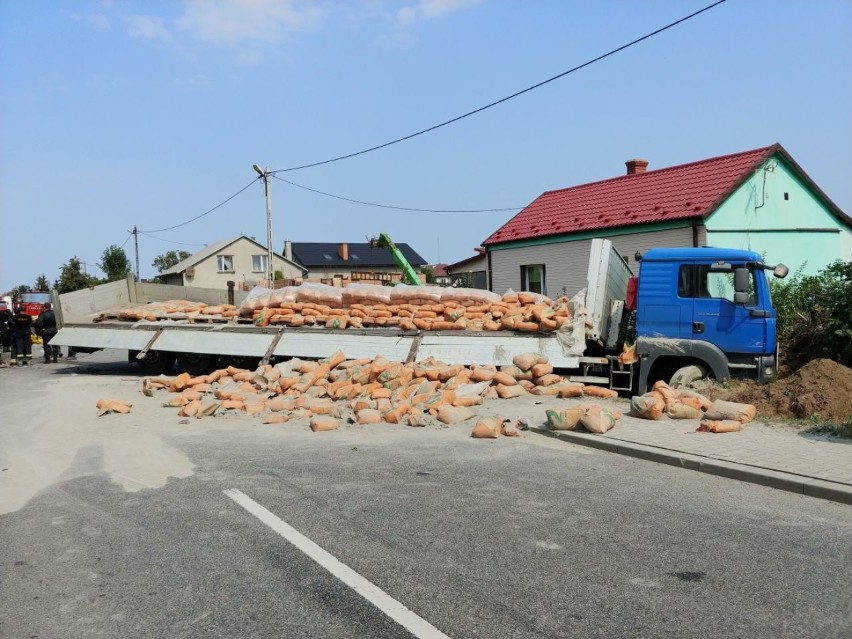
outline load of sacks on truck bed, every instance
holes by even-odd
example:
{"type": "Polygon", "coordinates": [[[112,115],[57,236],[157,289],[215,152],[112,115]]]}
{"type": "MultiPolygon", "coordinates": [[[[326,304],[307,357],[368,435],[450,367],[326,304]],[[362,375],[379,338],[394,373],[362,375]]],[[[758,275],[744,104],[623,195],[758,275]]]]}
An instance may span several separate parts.
{"type": "MultiPolygon", "coordinates": [[[[335,430],[343,423],[363,425],[381,422],[423,427],[435,421],[445,424],[473,422],[472,436],[487,438],[517,434],[517,422],[494,416],[475,415],[473,408],[492,398],[507,399],[531,394],[567,398],[591,397],[613,399],[618,393],[608,389],[569,382],[554,372],[546,357],[535,352],[514,356],[512,366],[449,365],[431,358],[415,363],[392,362],[383,357],[349,360],[339,351],[329,357],[318,361],[296,359],[251,370],[228,367],[194,378],[185,372],[175,377],[154,377],[143,380],[143,393],[150,397],[162,393],[170,394],[162,406],[176,408],[179,416],[199,418],[237,412],[258,416],[266,424],[284,423],[295,418],[307,418],[313,431],[335,430]]],[[[604,411],[597,405],[587,406],[584,425],[594,432],[598,424],[619,418],[617,411],[604,411]]],[[[101,413],[125,412],[116,400],[102,400],[98,407],[101,413]]]]}
{"type": "Polygon", "coordinates": [[[554,300],[536,293],[509,291],[503,295],[480,289],[427,286],[398,285],[393,287],[369,284],[350,284],[342,288],[314,283],[271,290],[257,287],[249,294],[240,307],[239,316],[252,319],[256,325],[315,326],[338,329],[373,327],[393,327],[405,330],[432,330],[436,331],[465,330],[488,331],[511,330],[537,332],[556,331],[572,317],[569,299],[564,297],[554,300]]]}

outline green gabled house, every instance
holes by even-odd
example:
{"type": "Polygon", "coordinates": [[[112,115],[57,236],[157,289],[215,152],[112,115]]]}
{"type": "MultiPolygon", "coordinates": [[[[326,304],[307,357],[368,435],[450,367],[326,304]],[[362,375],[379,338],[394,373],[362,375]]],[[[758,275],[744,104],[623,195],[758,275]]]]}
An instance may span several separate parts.
{"type": "Polygon", "coordinates": [[[635,255],[653,247],[708,246],[750,249],[764,255],[768,263],[784,262],[792,271],[813,274],[836,260],[852,261],[852,219],[832,202],[779,143],[762,148],[657,170],[647,171],[648,161],[628,160],[626,176],[545,192],[484,241],[488,261],[489,289],[499,293],[509,289],[539,291],[550,296],[575,293],[585,285],[590,243],[594,237],[607,237],[637,272],[635,255]]]}

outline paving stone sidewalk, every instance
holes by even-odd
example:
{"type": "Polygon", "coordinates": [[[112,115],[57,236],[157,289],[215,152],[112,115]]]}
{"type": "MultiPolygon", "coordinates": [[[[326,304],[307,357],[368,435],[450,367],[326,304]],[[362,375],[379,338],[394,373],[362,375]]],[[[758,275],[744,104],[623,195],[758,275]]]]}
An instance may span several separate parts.
{"type": "Polygon", "coordinates": [[[816,497],[852,504],[852,440],[828,436],[808,435],[789,425],[755,422],[746,424],[739,433],[696,433],[697,420],[674,421],[670,420],[651,421],[625,417],[613,429],[602,436],[579,431],[549,431],[544,427],[533,428],[538,432],[583,445],[746,481],[754,482],[816,497]]]}

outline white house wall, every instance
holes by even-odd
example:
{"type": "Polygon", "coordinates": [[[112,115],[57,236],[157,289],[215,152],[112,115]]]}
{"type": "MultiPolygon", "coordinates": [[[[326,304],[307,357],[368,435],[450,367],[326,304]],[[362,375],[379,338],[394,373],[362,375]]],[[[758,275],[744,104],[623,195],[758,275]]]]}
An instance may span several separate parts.
{"type": "MultiPolygon", "coordinates": [[[[491,290],[501,295],[510,289],[517,291],[521,289],[521,265],[545,264],[545,294],[553,298],[563,295],[572,296],[587,285],[586,281],[591,238],[491,251],[491,290]]],[[[600,234],[612,241],[615,248],[627,261],[635,275],[639,270],[634,256],[637,251],[644,253],[647,249],[658,247],[693,247],[693,230],[691,226],[671,229],[614,235],[600,234]]],[[[698,228],[698,245],[703,244],[705,238],[702,226],[698,228]]]]}
{"type": "MultiPolygon", "coordinates": [[[[194,274],[191,278],[184,271],[182,285],[204,288],[227,288],[227,281],[233,281],[237,283],[256,283],[267,278],[266,271],[256,272],[252,270],[252,255],[267,255],[266,249],[255,244],[245,239],[240,239],[220,251],[218,255],[233,255],[234,272],[218,272],[217,255],[212,255],[194,265],[194,274]]],[[[302,277],[302,271],[275,254],[273,260],[273,270],[282,272],[285,279],[293,279],[302,277]]],[[[173,283],[170,278],[167,283],[173,283]]]]}

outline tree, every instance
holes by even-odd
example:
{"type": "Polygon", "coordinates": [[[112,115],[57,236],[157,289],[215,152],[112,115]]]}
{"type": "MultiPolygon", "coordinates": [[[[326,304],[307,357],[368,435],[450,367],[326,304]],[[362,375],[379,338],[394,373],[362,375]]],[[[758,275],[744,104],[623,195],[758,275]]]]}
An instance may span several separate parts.
{"type": "Polygon", "coordinates": [[[106,275],[106,281],[110,282],[126,278],[131,271],[131,265],[124,250],[114,245],[110,245],[104,251],[102,255],[102,261],[99,265],[106,275]]]}
{"type": "Polygon", "coordinates": [[[173,250],[158,256],[152,261],[152,266],[156,267],[159,273],[161,273],[175,265],[181,261],[191,256],[191,254],[183,250],[177,251],[173,250]]]}
{"type": "Polygon", "coordinates": [[[22,284],[13,288],[8,294],[13,298],[21,293],[26,292],[32,290],[30,286],[22,284]]]}
{"type": "Polygon", "coordinates": [[[769,284],[777,314],[777,333],[788,366],[793,370],[814,358],[827,357],[848,366],[852,363],[852,291],[852,262],[837,261],[814,275],[803,276],[800,269],[788,281],[782,282],[775,280],[769,284]]]}
{"type": "Polygon", "coordinates": [[[433,269],[427,266],[421,267],[421,272],[425,277],[427,284],[433,284],[437,281],[433,269]]]}
{"type": "Polygon", "coordinates": [[[35,290],[40,291],[50,291],[50,284],[46,276],[42,273],[37,279],[35,283],[35,290]]]}
{"type": "Polygon", "coordinates": [[[61,268],[60,276],[55,286],[60,294],[79,290],[93,286],[98,283],[97,279],[84,273],[81,268],[81,262],[75,255],[65,264],[61,268]]]}

